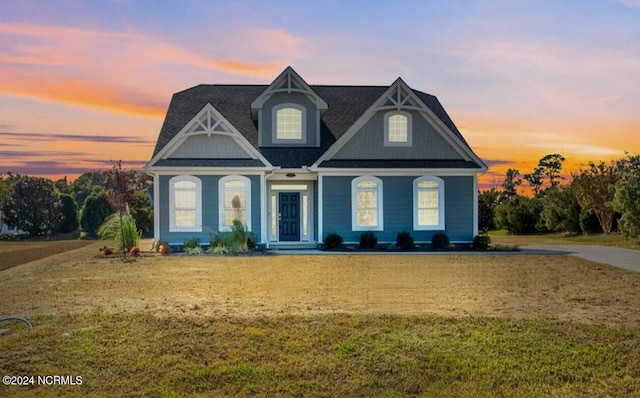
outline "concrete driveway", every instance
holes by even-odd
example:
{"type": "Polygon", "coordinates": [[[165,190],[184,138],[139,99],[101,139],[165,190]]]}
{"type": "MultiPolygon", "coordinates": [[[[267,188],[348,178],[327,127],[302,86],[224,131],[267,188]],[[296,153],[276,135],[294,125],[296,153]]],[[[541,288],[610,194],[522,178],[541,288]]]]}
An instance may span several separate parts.
{"type": "Polygon", "coordinates": [[[595,245],[531,245],[529,246],[521,246],[522,250],[540,254],[547,253],[568,254],[588,260],[596,262],[610,265],[640,273],[640,251],[637,250],[595,245]]]}

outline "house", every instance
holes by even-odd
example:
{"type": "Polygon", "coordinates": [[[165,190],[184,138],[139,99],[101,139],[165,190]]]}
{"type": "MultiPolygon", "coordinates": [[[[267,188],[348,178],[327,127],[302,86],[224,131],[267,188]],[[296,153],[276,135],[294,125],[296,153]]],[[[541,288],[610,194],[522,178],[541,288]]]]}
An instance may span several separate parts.
{"type": "Polygon", "coordinates": [[[434,232],[445,231],[452,242],[470,242],[478,232],[477,175],[487,170],[487,166],[471,149],[436,97],[411,88],[400,77],[389,86],[310,85],[288,66],[270,85],[199,85],[173,95],[152,156],[145,169],[154,177],[155,239],[178,245],[193,237],[208,243],[213,232],[229,230],[234,219],[239,219],[267,247],[313,247],[329,233],[338,233],[348,242],[357,242],[364,231],[373,231],[380,242],[395,242],[398,231],[409,231],[416,242],[430,242],[434,232]]]}

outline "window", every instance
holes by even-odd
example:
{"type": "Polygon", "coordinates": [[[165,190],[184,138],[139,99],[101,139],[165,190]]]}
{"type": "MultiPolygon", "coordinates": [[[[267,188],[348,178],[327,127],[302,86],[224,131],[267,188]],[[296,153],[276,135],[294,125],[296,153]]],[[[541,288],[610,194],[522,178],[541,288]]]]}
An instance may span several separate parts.
{"type": "Polygon", "coordinates": [[[375,177],[357,177],[352,182],[352,230],[383,230],[383,217],[382,208],[383,204],[382,191],[382,181],[375,177]]]}
{"type": "Polygon", "coordinates": [[[202,232],[202,211],[201,188],[201,182],[199,178],[191,176],[177,176],[169,179],[170,201],[170,223],[169,228],[170,232],[202,232]]]}
{"type": "Polygon", "coordinates": [[[247,177],[239,176],[228,176],[220,179],[219,184],[219,231],[229,231],[233,225],[233,220],[238,220],[249,230],[251,230],[251,182],[247,177]]]}
{"type": "Polygon", "coordinates": [[[411,114],[399,111],[387,112],[384,117],[385,129],[384,146],[412,146],[412,137],[411,114]]]}
{"type": "Polygon", "coordinates": [[[305,108],[299,105],[293,104],[286,104],[273,107],[273,141],[283,143],[306,143],[306,137],[304,129],[305,123],[305,108]]]}
{"type": "Polygon", "coordinates": [[[437,177],[422,177],[414,180],[413,188],[414,192],[414,230],[444,230],[444,181],[437,177]]]}

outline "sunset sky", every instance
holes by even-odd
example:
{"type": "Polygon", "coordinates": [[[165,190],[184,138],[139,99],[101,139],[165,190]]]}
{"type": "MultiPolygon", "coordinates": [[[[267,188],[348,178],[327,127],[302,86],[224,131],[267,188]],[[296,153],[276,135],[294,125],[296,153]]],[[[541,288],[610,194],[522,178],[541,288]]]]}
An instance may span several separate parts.
{"type": "Polygon", "coordinates": [[[149,160],[172,93],[203,83],[268,84],[289,64],[310,84],[390,85],[399,76],[413,88],[436,95],[477,154],[491,167],[481,179],[484,188],[499,181],[510,166],[529,173],[543,155],[559,152],[567,158],[566,168],[573,171],[588,160],[609,160],[623,157],[625,152],[640,153],[640,0],[562,1],[228,1],[138,1],[134,0],[66,1],[0,0],[0,171],[59,178],[66,175],[71,179],[86,171],[111,168],[111,160],[123,160],[124,167],[139,169],[149,160]]]}

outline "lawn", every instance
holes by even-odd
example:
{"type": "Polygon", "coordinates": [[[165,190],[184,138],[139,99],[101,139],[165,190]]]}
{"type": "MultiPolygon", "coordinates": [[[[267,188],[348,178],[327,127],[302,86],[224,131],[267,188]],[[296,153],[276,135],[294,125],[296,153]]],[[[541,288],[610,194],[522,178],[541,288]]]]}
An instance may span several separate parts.
{"type": "Polygon", "coordinates": [[[87,246],[91,242],[76,240],[57,240],[53,241],[36,240],[32,241],[8,241],[10,242],[0,241],[0,271],[22,264],[41,259],[52,255],[61,253],[87,246]]]}
{"type": "Polygon", "coordinates": [[[82,386],[0,387],[0,395],[194,396],[631,396],[640,394],[640,284],[640,274],[561,255],[534,256],[512,253],[489,255],[353,255],[228,257],[144,256],[130,262],[99,256],[99,242],[87,247],[1,271],[0,314],[28,316],[35,326],[31,331],[18,327],[0,339],[0,371],[4,374],[49,375],[82,375],[82,386]]]}
{"type": "Polygon", "coordinates": [[[566,236],[560,233],[556,234],[528,235],[509,235],[504,231],[490,231],[490,235],[493,243],[504,245],[516,245],[520,246],[540,244],[542,245],[565,244],[579,244],[598,245],[619,247],[640,250],[640,245],[638,242],[626,239],[623,234],[616,232],[608,234],[566,236]]]}

